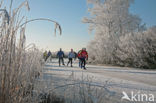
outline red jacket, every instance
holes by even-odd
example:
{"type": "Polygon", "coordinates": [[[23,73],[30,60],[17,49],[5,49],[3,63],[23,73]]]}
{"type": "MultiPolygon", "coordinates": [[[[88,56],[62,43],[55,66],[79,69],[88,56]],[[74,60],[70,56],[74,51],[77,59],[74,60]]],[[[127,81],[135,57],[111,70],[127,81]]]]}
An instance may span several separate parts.
{"type": "Polygon", "coordinates": [[[78,52],[78,57],[80,58],[84,58],[88,59],[88,55],[87,51],[82,50],[78,52]]]}

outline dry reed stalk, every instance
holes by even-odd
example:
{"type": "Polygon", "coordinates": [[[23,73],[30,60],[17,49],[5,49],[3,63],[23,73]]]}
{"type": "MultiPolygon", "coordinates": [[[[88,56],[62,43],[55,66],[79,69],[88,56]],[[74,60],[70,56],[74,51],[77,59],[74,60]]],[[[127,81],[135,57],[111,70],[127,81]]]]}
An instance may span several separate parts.
{"type": "Polygon", "coordinates": [[[49,19],[39,18],[41,19],[35,19],[28,21],[24,22],[25,16],[20,16],[19,17],[21,8],[26,7],[29,11],[30,9],[28,3],[28,1],[26,0],[17,7],[18,8],[12,9],[13,0],[11,0],[9,11],[9,13],[5,8],[2,8],[3,2],[3,0],[0,3],[0,12],[1,10],[0,17],[0,103],[23,103],[27,102],[31,103],[34,98],[32,98],[32,92],[34,84],[33,84],[36,78],[36,75],[41,72],[42,68],[42,65],[40,60],[42,59],[42,53],[34,46],[31,48],[25,46],[26,36],[25,37],[26,24],[29,22],[39,20],[44,20],[49,21],[55,23],[59,29],[61,35],[61,29],[60,25],[56,22],[49,19]],[[17,36],[19,30],[20,38],[18,42],[17,41],[17,36]]]}

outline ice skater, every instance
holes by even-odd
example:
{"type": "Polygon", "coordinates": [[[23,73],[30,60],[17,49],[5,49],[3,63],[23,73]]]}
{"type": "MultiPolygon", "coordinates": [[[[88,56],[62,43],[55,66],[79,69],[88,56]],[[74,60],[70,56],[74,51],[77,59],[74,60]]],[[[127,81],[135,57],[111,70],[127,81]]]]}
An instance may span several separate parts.
{"type": "Polygon", "coordinates": [[[68,55],[69,62],[68,60],[67,67],[69,63],[71,63],[71,67],[73,67],[72,62],[73,64],[73,57],[74,59],[76,55],[75,54],[73,50],[72,48],[68,55]]]}
{"type": "Polygon", "coordinates": [[[61,64],[62,61],[62,65],[66,65],[64,63],[64,55],[65,57],[64,53],[60,47],[60,51],[58,51],[57,56],[59,59],[59,67],[61,64]]]}
{"type": "Polygon", "coordinates": [[[86,48],[81,48],[83,49],[79,52],[78,56],[80,60],[81,64],[80,62],[80,67],[84,69],[85,70],[86,70],[86,66],[85,68],[86,64],[86,60],[88,60],[88,54],[86,50],[86,48]]]}

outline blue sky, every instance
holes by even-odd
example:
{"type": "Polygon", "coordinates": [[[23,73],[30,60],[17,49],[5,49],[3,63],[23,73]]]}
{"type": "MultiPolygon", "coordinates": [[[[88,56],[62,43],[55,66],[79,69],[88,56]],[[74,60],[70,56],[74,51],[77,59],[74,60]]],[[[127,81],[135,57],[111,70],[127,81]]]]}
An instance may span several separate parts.
{"type": "Polygon", "coordinates": [[[139,16],[142,20],[142,22],[147,24],[147,27],[150,27],[156,25],[156,0],[135,0],[135,2],[131,5],[130,10],[130,12],[139,16]]]}
{"type": "MultiPolygon", "coordinates": [[[[87,7],[86,0],[29,0],[29,3],[31,10],[25,14],[28,16],[28,19],[36,18],[40,18],[40,17],[44,18],[48,18],[56,21],[60,23],[62,27],[63,32],[62,36],[57,35],[55,38],[54,33],[54,25],[48,22],[42,21],[38,22],[34,22],[27,25],[27,32],[26,30],[27,36],[27,44],[31,43],[35,43],[39,48],[48,49],[46,50],[56,51],[60,48],[61,48],[66,51],[68,51],[72,48],[77,51],[83,47],[86,47],[88,42],[92,39],[94,35],[88,33],[88,25],[81,22],[82,18],[89,15],[87,11],[87,7]]],[[[140,16],[142,20],[142,22],[147,24],[148,28],[154,25],[156,25],[156,8],[155,3],[156,5],[156,0],[135,0],[135,2],[131,5],[130,12],[131,12],[140,16]]]]}
{"type": "Polygon", "coordinates": [[[72,48],[77,51],[83,47],[87,47],[86,46],[89,41],[93,36],[94,35],[88,34],[87,25],[82,23],[81,21],[84,16],[87,16],[87,10],[86,1],[84,0],[37,0],[39,2],[35,2],[37,1],[35,0],[33,0],[29,2],[30,4],[31,11],[29,13],[29,17],[32,18],[36,18],[40,17],[49,18],[58,22],[59,22],[62,27],[63,32],[62,35],[62,36],[57,35],[55,38],[54,33],[54,28],[53,24],[44,21],[39,22],[35,22],[28,25],[27,32],[27,39],[28,43],[33,42],[39,46],[44,49],[49,49],[53,51],[57,51],[60,47],[61,48],[66,51],[68,51],[72,48]]]}

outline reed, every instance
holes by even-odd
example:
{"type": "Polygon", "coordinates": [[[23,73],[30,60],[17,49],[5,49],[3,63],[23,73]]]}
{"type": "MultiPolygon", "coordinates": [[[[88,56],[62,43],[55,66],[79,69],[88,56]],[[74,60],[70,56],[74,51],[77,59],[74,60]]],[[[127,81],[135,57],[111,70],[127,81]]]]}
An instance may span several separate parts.
{"type": "Polygon", "coordinates": [[[42,53],[34,46],[36,45],[30,45],[26,46],[26,37],[25,32],[26,28],[26,24],[30,22],[40,20],[44,20],[55,23],[56,27],[55,32],[58,27],[61,35],[61,29],[60,25],[56,22],[49,19],[42,18],[30,20],[27,20],[25,16],[21,16],[21,8],[25,8],[29,11],[30,9],[28,1],[26,0],[20,4],[17,8],[12,8],[13,2],[13,0],[11,0],[10,4],[10,8],[7,10],[3,3],[4,1],[5,0],[1,0],[0,5],[0,103],[25,103],[36,102],[32,94],[34,83],[36,79],[41,73],[43,67],[42,58],[42,53]]]}

